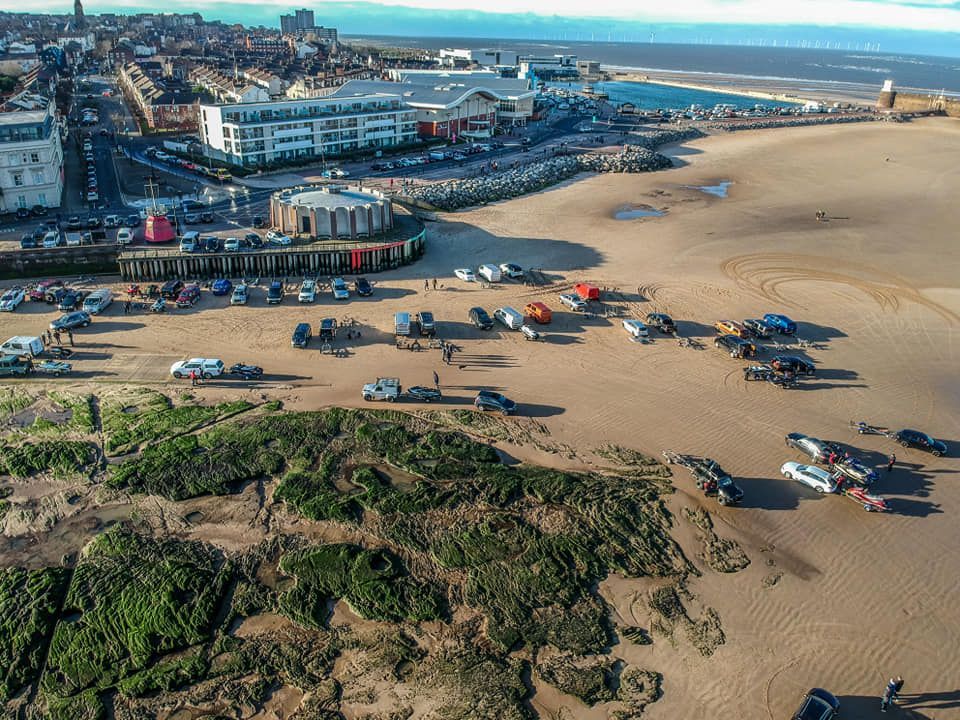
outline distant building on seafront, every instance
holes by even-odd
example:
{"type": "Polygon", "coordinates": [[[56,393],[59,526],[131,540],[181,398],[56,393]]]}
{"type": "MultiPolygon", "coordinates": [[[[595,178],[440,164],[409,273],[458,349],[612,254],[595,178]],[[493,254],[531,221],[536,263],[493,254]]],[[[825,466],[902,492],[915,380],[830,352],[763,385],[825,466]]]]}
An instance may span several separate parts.
{"type": "Polygon", "coordinates": [[[28,208],[38,205],[55,209],[61,205],[63,189],[63,154],[59,124],[56,119],[54,103],[44,97],[23,92],[0,104],[0,213],[12,212],[19,208],[28,208]]]}

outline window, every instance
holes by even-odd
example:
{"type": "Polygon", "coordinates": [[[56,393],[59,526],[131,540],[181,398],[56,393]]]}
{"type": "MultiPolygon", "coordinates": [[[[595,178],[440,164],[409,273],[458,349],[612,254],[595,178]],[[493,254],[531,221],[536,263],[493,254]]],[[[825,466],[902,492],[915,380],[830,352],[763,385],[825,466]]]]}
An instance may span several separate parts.
{"type": "Polygon", "coordinates": [[[20,187],[24,185],[23,174],[21,173],[13,173],[13,181],[15,186],[20,187]]]}
{"type": "Polygon", "coordinates": [[[39,193],[37,198],[38,202],[38,204],[46,206],[47,204],[46,194],[44,193],[39,193]]]}
{"type": "Polygon", "coordinates": [[[30,159],[31,163],[39,163],[40,161],[40,157],[39,153],[35,152],[30,154],[30,159]]]}
{"type": "Polygon", "coordinates": [[[17,206],[21,208],[26,208],[27,206],[26,196],[20,194],[17,198],[17,206]]]}
{"type": "Polygon", "coordinates": [[[33,184],[40,185],[45,183],[45,178],[43,170],[33,170],[33,184]]]}

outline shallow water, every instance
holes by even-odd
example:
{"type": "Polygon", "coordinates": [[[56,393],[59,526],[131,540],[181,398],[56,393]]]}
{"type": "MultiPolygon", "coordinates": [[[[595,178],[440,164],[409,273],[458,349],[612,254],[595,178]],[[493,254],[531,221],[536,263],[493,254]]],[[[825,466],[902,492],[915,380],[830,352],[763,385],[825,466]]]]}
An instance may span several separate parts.
{"type": "Polygon", "coordinates": [[[696,186],[688,186],[692,188],[708,194],[723,198],[727,197],[729,187],[732,183],[732,181],[721,181],[718,185],[696,186]]]}
{"type": "Polygon", "coordinates": [[[647,217],[662,217],[667,213],[647,206],[632,207],[628,206],[615,211],[614,216],[616,220],[628,220],[647,217]]]}

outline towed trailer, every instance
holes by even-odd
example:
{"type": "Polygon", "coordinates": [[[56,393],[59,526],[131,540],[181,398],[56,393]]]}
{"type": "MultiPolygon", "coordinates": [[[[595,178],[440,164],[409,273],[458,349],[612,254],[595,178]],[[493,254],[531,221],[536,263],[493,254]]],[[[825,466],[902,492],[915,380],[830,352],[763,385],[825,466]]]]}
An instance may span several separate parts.
{"type": "Polygon", "coordinates": [[[854,421],[849,421],[849,425],[852,429],[856,429],[859,434],[881,435],[890,438],[895,438],[897,432],[885,427],[875,426],[862,421],[854,421]]]}
{"type": "Polygon", "coordinates": [[[854,484],[853,486],[845,487],[840,491],[843,496],[861,504],[864,509],[868,512],[883,512],[891,510],[889,506],[883,497],[870,493],[863,487],[854,484]]]}

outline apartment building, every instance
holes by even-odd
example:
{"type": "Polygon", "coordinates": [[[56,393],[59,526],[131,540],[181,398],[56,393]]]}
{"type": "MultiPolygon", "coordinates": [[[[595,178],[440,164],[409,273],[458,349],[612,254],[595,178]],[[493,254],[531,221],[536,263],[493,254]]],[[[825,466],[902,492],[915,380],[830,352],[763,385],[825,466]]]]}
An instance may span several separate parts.
{"type": "Polygon", "coordinates": [[[0,213],[11,212],[20,207],[29,208],[38,205],[55,208],[60,206],[63,190],[63,154],[59,124],[56,119],[54,103],[41,96],[21,92],[0,106],[0,213]]]}
{"type": "Polygon", "coordinates": [[[276,162],[332,157],[364,149],[396,146],[414,141],[417,135],[416,112],[405,105],[400,93],[373,93],[345,98],[330,97],[232,105],[200,105],[200,136],[208,156],[238,165],[257,166],[276,162]]]}

